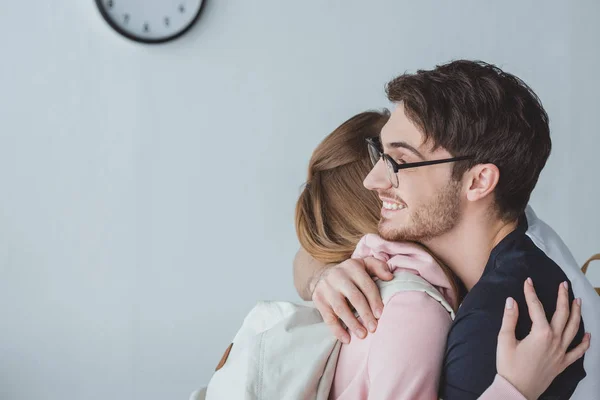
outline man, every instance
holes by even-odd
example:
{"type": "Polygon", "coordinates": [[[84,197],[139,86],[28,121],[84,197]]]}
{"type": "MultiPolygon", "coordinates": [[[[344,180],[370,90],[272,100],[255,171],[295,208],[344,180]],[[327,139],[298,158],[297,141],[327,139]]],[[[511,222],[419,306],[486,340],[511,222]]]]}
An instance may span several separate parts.
{"type": "MultiPolygon", "coordinates": [[[[530,277],[548,316],[553,315],[556,304],[556,288],[560,282],[569,281],[564,272],[525,235],[528,227],[524,213],[532,191],[550,153],[551,146],[548,118],[538,98],[524,82],[492,65],[480,62],[456,61],[431,70],[402,75],[389,83],[387,89],[388,98],[397,106],[381,133],[379,143],[372,142],[369,147],[375,166],[364,182],[367,188],[376,191],[383,202],[379,232],[387,240],[421,242],[454,271],[468,292],[458,312],[448,337],[440,394],[443,399],[476,399],[494,379],[496,344],[506,297],[514,297],[521,308],[525,305],[522,283],[530,277]]],[[[337,317],[361,338],[368,333],[355,319],[346,303],[346,298],[355,306],[369,331],[374,331],[383,305],[365,282],[369,274],[389,279],[385,265],[372,258],[362,260],[349,260],[333,268],[323,269],[308,284],[313,300],[336,335],[344,341],[350,340],[337,317]]],[[[585,374],[582,358],[560,374],[541,398],[556,399],[569,398],[585,374]]],[[[532,327],[526,309],[522,309],[517,327],[517,338],[524,338],[532,327]]],[[[584,331],[582,322],[572,346],[581,342],[584,331]]],[[[574,296],[569,282],[569,298],[574,302],[574,296]]],[[[296,284],[299,289],[306,286],[306,280],[296,284]]]]}

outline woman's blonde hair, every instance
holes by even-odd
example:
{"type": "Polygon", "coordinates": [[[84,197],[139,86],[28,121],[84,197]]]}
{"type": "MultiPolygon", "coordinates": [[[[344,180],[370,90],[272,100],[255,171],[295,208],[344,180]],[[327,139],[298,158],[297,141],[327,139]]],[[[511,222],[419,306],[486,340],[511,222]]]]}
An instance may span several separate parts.
{"type": "Polygon", "coordinates": [[[367,233],[376,233],[380,215],[381,203],[376,193],[363,187],[362,182],[372,168],[365,139],[379,136],[380,131],[389,118],[389,110],[363,112],[347,120],[326,137],[313,152],[309,165],[307,181],[296,205],[295,222],[297,235],[302,246],[313,258],[325,263],[338,263],[350,258],[360,238],[367,233]]]}

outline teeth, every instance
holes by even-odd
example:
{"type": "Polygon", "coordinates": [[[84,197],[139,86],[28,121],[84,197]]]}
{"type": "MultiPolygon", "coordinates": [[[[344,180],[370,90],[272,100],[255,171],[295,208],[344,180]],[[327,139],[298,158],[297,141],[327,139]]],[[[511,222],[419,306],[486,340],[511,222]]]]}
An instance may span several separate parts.
{"type": "Polygon", "coordinates": [[[406,208],[404,207],[406,206],[395,203],[383,202],[383,206],[385,209],[392,210],[400,210],[406,208]]]}

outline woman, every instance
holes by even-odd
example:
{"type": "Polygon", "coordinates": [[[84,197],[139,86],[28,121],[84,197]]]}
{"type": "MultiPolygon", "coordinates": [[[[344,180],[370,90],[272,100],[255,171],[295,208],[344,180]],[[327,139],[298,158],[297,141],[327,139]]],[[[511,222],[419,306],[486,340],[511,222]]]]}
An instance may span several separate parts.
{"type": "MultiPolygon", "coordinates": [[[[353,256],[361,258],[373,256],[387,262],[391,272],[398,269],[416,274],[428,281],[441,293],[454,309],[458,308],[463,291],[451,271],[416,244],[386,242],[376,235],[381,205],[377,195],[363,187],[362,181],[371,168],[365,138],[377,136],[389,117],[389,112],[366,112],[357,115],[342,124],[315,149],[309,165],[308,180],[296,206],[296,230],[303,250],[296,259],[294,271],[296,284],[307,279],[297,279],[308,270],[306,263],[337,264],[353,256]]],[[[447,313],[440,304],[425,293],[413,292],[396,294],[386,305],[375,326],[374,321],[362,321],[371,334],[361,327],[351,327],[353,335],[365,340],[344,340],[330,397],[334,399],[391,398],[402,399],[436,399],[446,337],[451,321],[447,313]]],[[[583,354],[589,345],[589,338],[567,355],[565,347],[540,340],[537,332],[547,332],[549,325],[536,297],[532,286],[526,283],[524,289],[534,326],[531,334],[518,344],[513,334],[519,312],[512,299],[508,299],[498,346],[497,369],[499,374],[493,384],[481,397],[491,399],[536,399],[560,372],[583,354]]],[[[562,317],[553,325],[555,341],[570,343],[579,324],[580,310],[575,304],[569,320],[562,317]]],[[[556,314],[568,314],[568,297],[566,288],[560,287],[556,314]]],[[[297,287],[303,298],[310,299],[314,284],[306,292],[297,287]]]]}

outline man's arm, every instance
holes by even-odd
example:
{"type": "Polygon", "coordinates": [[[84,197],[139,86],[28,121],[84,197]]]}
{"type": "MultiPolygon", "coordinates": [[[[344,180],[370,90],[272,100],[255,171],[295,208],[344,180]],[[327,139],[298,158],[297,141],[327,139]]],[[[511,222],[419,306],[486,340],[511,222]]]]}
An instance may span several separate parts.
{"type": "Polygon", "coordinates": [[[297,291],[301,298],[306,301],[312,300],[312,294],[314,290],[314,287],[320,276],[326,269],[336,265],[334,264],[326,264],[315,259],[302,248],[300,248],[296,254],[293,264],[293,270],[294,284],[297,291]]]}

